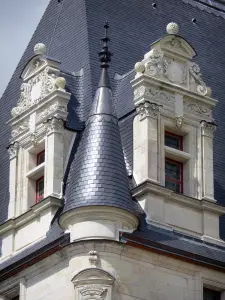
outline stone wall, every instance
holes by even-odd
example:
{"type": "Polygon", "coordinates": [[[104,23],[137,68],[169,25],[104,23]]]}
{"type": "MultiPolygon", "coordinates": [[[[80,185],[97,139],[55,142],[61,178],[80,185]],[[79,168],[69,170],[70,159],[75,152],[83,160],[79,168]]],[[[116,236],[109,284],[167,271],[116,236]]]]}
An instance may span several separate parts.
{"type": "Polygon", "coordinates": [[[143,250],[120,243],[116,242],[102,241],[93,242],[89,241],[84,241],[71,244],[62,250],[27,269],[22,271],[21,273],[0,283],[0,292],[2,296],[6,296],[8,290],[18,285],[22,280],[23,291],[20,295],[20,300],[29,299],[35,300],[88,299],[109,299],[130,300],[134,299],[159,300],[202,300],[202,295],[203,285],[220,290],[225,290],[225,274],[221,272],[186,262],[150,251],[143,250]]]}

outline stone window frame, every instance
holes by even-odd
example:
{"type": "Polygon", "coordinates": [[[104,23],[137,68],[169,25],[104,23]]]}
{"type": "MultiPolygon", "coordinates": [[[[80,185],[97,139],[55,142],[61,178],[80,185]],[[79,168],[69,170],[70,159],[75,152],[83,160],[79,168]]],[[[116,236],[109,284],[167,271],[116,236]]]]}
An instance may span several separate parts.
{"type": "MultiPolygon", "coordinates": [[[[166,157],[166,154],[165,157],[165,187],[166,185],[166,180],[178,184],[180,189],[179,193],[183,194],[183,162],[182,162],[166,157]],[[179,165],[180,173],[180,177],[179,181],[178,179],[171,178],[167,176],[166,175],[166,161],[177,165],[178,167],[179,165]]],[[[164,145],[170,148],[177,149],[175,150],[183,151],[183,136],[181,135],[179,135],[169,131],[165,131],[164,136],[164,145]],[[175,137],[178,141],[178,148],[173,147],[166,145],[166,137],[175,137]]]]}
{"type": "MultiPolygon", "coordinates": [[[[168,136],[174,137],[178,139],[176,140],[179,140],[179,146],[178,148],[174,148],[181,151],[183,151],[183,136],[181,135],[176,134],[172,132],[166,130],[165,133],[165,137],[168,136]]],[[[171,146],[166,145],[166,143],[164,144],[169,147],[171,146]]],[[[170,147],[173,148],[175,147],[170,147]]]]}
{"type": "Polygon", "coordinates": [[[43,180],[44,182],[44,176],[42,176],[36,180],[36,203],[43,199],[44,199],[44,194],[40,196],[39,193],[39,182],[43,180]]]}
{"type": "Polygon", "coordinates": [[[115,279],[112,275],[105,271],[101,269],[95,268],[90,268],[83,270],[76,274],[71,280],[74,286],[75,294],[75,299],[78,300],[86,300],[90,299],[103,300],[110,300],[112,299],[113,287],[115,280],[115,279]]]}
{"type": "Polygon", "coordinates": [[[44,161],[45,163],[45,149],[41,151],[42,152],[37,153],[36,157],[37,155],[37,165],[36,163],[37,166],[43,163],[44,161]],[[42,163],[40,160],[43,154],[44,154],[44,160],[42,163]]]}
{"type": "Polygon", "coordinates": [[[169,159],[166,157],[165,158],[165,166],[166,164],[166,162],[172,163],[178,166],[178,167],[180,171],[180,177],[179,181],[178,179],[171,178],[168,176],[166,176],[166,166],[165,168],[165,186],[168,188],[166,185],[166,181],[168,181],[179,185],[179,189],[180,189],[179,193],[183,194],[183,163],[175,160],[169,159]]]}
{"type": "Polygon", "coordinates": [[[21,300],[25,300],[26,296],[26,290],[27,288],[26,283],[26,279],[23,277],[19,278],[17,278],[12,284],[10,280],[7,281],[7,283],[6,288],[4,288],[0,289],[0,300],[12,300],[17,298],[17,299],[21,300]]]}
{"type": "Polygon", "coordinates": [[[196,171],[197,167],[194,162],[198,159],[198,163],[201,161],[196,151],[193,150],[193,144],[196,150],[200,145],[198,140],[197,142],[197,129],[196,124],[183,124],[182,128],[177,128],[172,118],[161,116],[160,128],[159,132],[160,136],[159,138],[160,144],[160,154],[161,158],[160,167],[160,183],[165,187],[165,158],[173,160],[177,162],[182,163],[183,167],[183,194],[195,198],[199,198],[200,191],[195,192],[196,188],[195,187],[197,184],[199,187],[200,178],[200,174],[197,174],[197,178],[193,179],[193,175],[196,171]],[[169,132],[176,135],[181,136],[183,141],[183,146],[182,150],[178,150],[171,147],[165,146],[165,132],[169,132]],[[196,141],[198,144],[196,146],[196,141]]]}
{"type": "Polygon", "coordinates": [[[220,298],[220,300],[225,300],[225,283],[222,283],[218,281],[216,281],[206,278],[202,277],[204,278],[201,278],[201,299],[204,300],[203,295],[203,289],[206,288],[208,289],[217,291],[221,293],[220,298]]]}
{"type": "Polygon", "coordinates": [[[45,152],[46,146],[45,137],[42,137],[42,139],[38,141],[38,143],[34,145],[30,145],[30,147],[25,149],[24,148],[25,154],[25,162],[26,172],[24,175],[24,185],[26,192],[25,191],[25,196],[23,201],[27,202],[23,204],[27,207],[25,208],[28,209],[33,205],[35,205],[39,201],[45,198],[45,192],[42,198],[38,199],[37,194],[37,183],[40,179],[44,177],[44,191],[45,191],[45,172],[46,156],[45,157],[45,161],[40,164],[38,164],[38,156],[44,152],[45,152]]]}
{"type": "Polygon", "coordinates": [[[214,293],[217,294],[213,296],[216,296],[212,299],[215,300],[221,300],[221,291],[218,291],[214,289],[203,287],[203,300],[211,300],[209,298],[205,298],[204,295],[204,291],[206,290],[214,293]]]}

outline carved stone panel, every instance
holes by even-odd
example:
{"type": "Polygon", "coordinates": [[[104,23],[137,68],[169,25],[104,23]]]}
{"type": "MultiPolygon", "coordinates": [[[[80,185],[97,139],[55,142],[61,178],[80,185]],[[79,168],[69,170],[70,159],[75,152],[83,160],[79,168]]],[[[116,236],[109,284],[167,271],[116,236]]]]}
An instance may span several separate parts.
{"type": "Polygon", "coordinates": [[[74,284],[76,297],[74,298],[77,300],[111,300],[112,298],[112,287],[114,283],[115,279],[108,273],[107,272],[100,269],[95,268],[95,269],[91,268],[90,269],[86,269],[80,272],[76,275],[74,277],[72,280],[73,284],[74,284]]]}
{"type": "Polygon", "coordinates": [[[26,82],[24,82],[21,86],[21,94],[17,106],[12,109],[12,116],[14,117],[18,115],[29,108],[30,107],[36,104],[42,99],[56,89],[55,82],[56,77],[56,73],[54,69],[47,66],[44,70],[37,75],[33,77],[26,82]]]}
{"type": "Polygon", "coordinates": [[[108,292],[108,289],[105,287],[100,286],[102,285],[93,284],[89,284],[91,285],[86,285],[81,287],[78,289],[80,294],[80,299],[84,300],[89,299],[101,300],[105,300],[107,296],[108,292]]]}
{"type": "Polygon", "coordinates": [[[183,38],[171,33],[178,30],[178,24],[171,22],[168,26],[167,35],[153,44],[150,51],[144,55],[144,59],[142,61],[135,64],[135,70],[137,74],[135,78],[137,78],[144,74],[148,76],[156,78],[158,80],[169,83],[173,85],[178,85],[201,96],[210,96],[210,89],[206,87],[206,85],[201,77],[200,68],[196,63],[191,61],[196,54],[194,50],[190,44],[183,38]]]}

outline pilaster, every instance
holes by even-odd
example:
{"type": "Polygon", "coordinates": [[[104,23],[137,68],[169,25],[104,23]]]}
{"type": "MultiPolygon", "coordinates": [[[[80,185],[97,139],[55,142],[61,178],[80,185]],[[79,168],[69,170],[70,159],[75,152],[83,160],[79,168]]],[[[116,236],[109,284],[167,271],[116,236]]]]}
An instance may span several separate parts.
{"type": "Polygon", "coordinates": [[[213,161],[213,135],[216,128],[216,127],[215,123],[205,121],[201,121],[201,128],[202,160],[202,198],[205,199],[215,202],[214,195],[214,182],[213,161]]]}
{"type": "Polygon", "coordinates": [[[161,105],[147,101],[141,103],[136,107],[137,115],[134,120],[134,141],[133,139],[134,147],[134,177],[137,184],[139,184],[144,181],[148,179],[156,183],[159,183],[159,171],[160,167],[159,148],[159,140],[160,113],[161,105]]]}
{"type": "Polygon", "coordinates": [[[8,218],[11,218],[15,216],[16,211],[15,202],[16,198],[17,182],[17,178],[16,173],[18,161],[18,153],[20,145],[17,141],[12,144],[10,144],[8,148],[10,163],[10,167],[9,186],[9,193],[10,195],[8,213],[8,218]]]}
{"type": "Polygon", "coordinates": [[[64,125],[64,121],[55,117],[50,118],[52,119],[47,120],[46,125],[46,129],[47,129],[46,133],[45,146],[46,159],[45,178],[45,196],[54,196],[60,198],[61,196],[62,183],[63,179],[64,165],[64,144],[63,137],[64,125]]]}

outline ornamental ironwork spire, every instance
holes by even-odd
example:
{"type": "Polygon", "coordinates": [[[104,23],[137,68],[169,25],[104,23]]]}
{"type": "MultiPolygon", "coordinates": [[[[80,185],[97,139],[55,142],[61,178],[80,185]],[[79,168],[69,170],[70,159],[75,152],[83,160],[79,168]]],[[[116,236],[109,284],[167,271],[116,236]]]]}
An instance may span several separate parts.
{"type": "Polygon", "coordinates": [[[107,21],[104,26],[105,31],[105,35],[101,40],[103,41],[103,45],[102,49],[99,53],[99,56],[101,64],[101,68],[108,68],[109,66],[110,61],[111,63],[111,59],[112,53],[109,51],[108,46],[108,42],[110,42],[110,40],[108,36],[108,32],[109,26],[107,21]]]}
{"type": "Polygon", "coordinates": [[[108,36],[108,32],[109,26],[107,21],[104,26],[105,31],[105,35],[104,36],[101,40],[103,42],[103,46],[102,49],[99,53],[99,57],[101,64],[102,71],[98,87],[106,87],[110,88],[110,83],[108,74],[107,70],[109,67],[109,63],[111,62],[111,58],[113,54],[109,51],[108,46],[108,44],[110,40],[108,36]]]}

